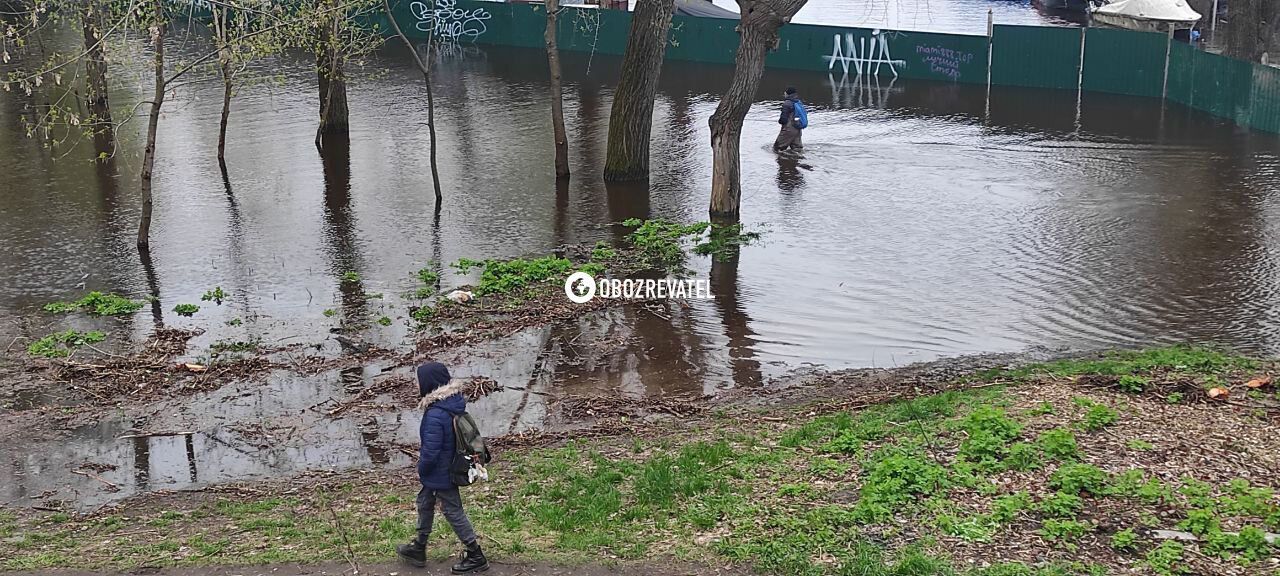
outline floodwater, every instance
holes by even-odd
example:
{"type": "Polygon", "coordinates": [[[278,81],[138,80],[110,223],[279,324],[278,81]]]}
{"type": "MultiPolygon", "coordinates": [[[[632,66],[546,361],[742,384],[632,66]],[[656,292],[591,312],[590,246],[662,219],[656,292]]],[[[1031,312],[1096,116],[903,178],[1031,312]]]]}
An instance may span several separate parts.
{"type": "MultiPolygon", "coordinates": [[[[1280,353],[1280,139],[1247,131],[1175,105],[1111,95],[971,86],[768,71],[743,131],[743,216],[747,228],[764,232],[764,243],[743,250],[739,263],[715,267],[695,259],[695,274],[711,278],[715,299],[659,308],[627,307],[559,326],[530,330],[487,346],[449,352],[457,376],[483,375],[513,387],[477,404],[497,433],[546,426],[554,420],[546,393],[690,394],[759,384],[803,367],[884,367],[970,353],[1214,341],[1255,352],[1280,353]],[[768,149],[777,129],[774,96],[795,85],[813,109],[801,157],[779,157],[768,149]]],[[[156,292],[161,302],[130,319],[105,323],[113,340],[145,337],[158,315],[169,325],[206,328],[193,354],[217,339],[334,344],[329,331],[345,318],[392,316],[393,326],[370,328],[370,338],[388,344],[408,343],[401,293],[414,288],[412,273],[428,263],[549,253],[559,245],[618,239],[615,223],[630,216],[704,220],[711,180],[707,120],[733,71],[726,67],[667,62],[657,97],[650,186],[603,184],[600,180],[617,59],[564,54],[566,113],[574,178],[562,187],[554,181],[545,59],[540,51],[465,46],[441,58],[435,78],[444,209],[434,218],[422,81],[399,51],[388,49],[353,84],[350,152],[321,158],[313,145],[317,97],[304,60],[282,59],[268,68],[280,78],[245,88],[234,103],[225,180],[214,155],[221,90],[216,81],[183,86],[166,105],[160,131],[151,262],[140,262],[134,248],[141,121],[126,125],[115,161],[95,167],[92,142],[48,151],[17,128],[22,101],[0,94],[0,345],[48,330],[39,306],[97,289],[139,297],[156,292]],[[385,297],[357,304],[339,290],[341,274],[359,272],[362,289],[385,297]],[[215,285],[232,294],[222,307],[198,299],[215,285]],[[200,303],[201,312],[188,320],[169,311],[178,303],[200,303]]],[[[414,442],[416,414],[395,411],[330,419],[323,403],[347,397],[355,380],[366,383],[404,369],[370,365],[357,374],[281,375],[147,408],[148,418],[120,414],[62,436],[7,449],[0,475],[4,502],[28,503],[49,489],[89,506],[142,491],[314,470],[405,463],[395,444],[414,442]],[[121,488],[108,494],[97,480],[69,473],[86,462],[109,464],[97,475],[121,488]]],[[[122,109],[145,97],[146,77],[118,80],[113,102],[122,109]]],[[[446,274],[446,285],[469,281],[446,274]]]]}

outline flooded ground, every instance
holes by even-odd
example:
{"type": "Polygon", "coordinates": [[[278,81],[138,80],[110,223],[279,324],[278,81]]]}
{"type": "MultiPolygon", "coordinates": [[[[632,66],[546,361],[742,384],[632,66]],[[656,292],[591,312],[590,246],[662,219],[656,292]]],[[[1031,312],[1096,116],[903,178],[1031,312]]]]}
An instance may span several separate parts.
{"type": "MultiPolygon", "coordinates": [[[[488,376],[511,388],[476,404],[495,434],[546,426],[554,419],[547,393],[700,394],[761,383],[804,367],[884,367],[972,353],[1216,341],[1252,352],[1280,353],[1280,142],[1169,104],[1110,95],[984,87],[768,71],[743,135],[743,221],[766,239],[711,276],[716,299],[663,308],[621,307],[565,325],[526,330],[492,344],[444,353],[458,376],[488,376]],[[774,97],[793,84],[813,109],[802,157],[778,157],[768,149],[776,130],[774,97]]],[[[353,85],[351,154],[322,161],[314,146],[315,84],[302,60],[271,63],[279,81],[245,88],[234,104],[225,182],[214,156],[221,89],[215,82],[184,86],[166,107],[160,133],[151,262],[140,262],[133,246],[137,214],[136,172],[142,150],[137,122],[126,127],[115,163],[95,168],[88,143],[63,156],[44,149],[16,128],[21,101],[0,96],[0,337],[10,354],[21,336],[43,336],[53,321],[38,308],[97,288],[137,297],[158,292],[161,302],[132,318],[103,324],[113,340],[145,337],[158,315],[167,325],[208,329],[193,342],[193,357],[215,340],[261,340],[267,344],[312,343],[338,350],[330,331],[347,317],[387,314],[395,323],[370,329],[370,339],[391,347],[410,343],[406,309],[397,295],[414,287],[413,272],[430,262],[549,253],[559,245],[618,239],[615,223],[630,216],[704,220],[711,176],[707,121],[732,69],[668,62],[656,102],[651,185],[604,185],[600,180],[617,59],[565,53],[566,114],[574,179],[563,187],[554,181],[545,58],[539,51],[466,47],[442,59],[435,78],[445,204],[434,218],[421,78],[391,49],[353,85]],[[357,305],[343,295],[340,276],[359,272],[362,290],[386,295],[357,305]],[[232,295],[222,307],[198,301],[214,285],[232,295]],[[195,319],[169,312],[177,303],[204,304],[195,319]]],[[[414,442],[417,414],[390,409],[329,418],[325,407],[377,379],[406,375],[405,368],[375,364],[354,372],[273,376],[199,395],[130,408],[26,443],[0,445],[0,500],[28,505],[51,491],[91,506],[143,491],[318,469],[406,463],[396,444],[414,442]]],[[[145,78],[117,82],[117,106],[141,99],[145,78]]],[[[46,398],[10,398],[9,410],[42,404],[46,398]]],[[[695,263],[698,276],[710,274],[706,260],[695,263]]],[[[469,281],[446,274],[446,285],[469,281]]]]}

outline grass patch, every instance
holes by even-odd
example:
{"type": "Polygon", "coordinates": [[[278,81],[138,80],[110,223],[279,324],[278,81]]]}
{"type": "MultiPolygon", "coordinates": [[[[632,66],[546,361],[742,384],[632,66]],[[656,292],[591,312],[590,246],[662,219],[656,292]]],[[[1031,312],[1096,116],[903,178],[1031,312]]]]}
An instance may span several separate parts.
{"type": "Polygon", "coordinates": [[[42,308],[47,312],[62,313],[77,311],[84,311],[91,315],[104,316],[114,316],[132,314],[143,307],[145,301],[129,299],[112,293],[93,291],[76,301],[72,302],[55,302],[47,304],[42,308]]]}
{"type": "Polygon", "coordinates": [[[47,335],[37,340],[28,346],[27,351],[31,356],[45,358],[60,358],[69,356],[73,350],[84,345],[102,342],[106,337],[105,333],[97,331],[80,332],[68,329],[68,330],[47,335]]]}

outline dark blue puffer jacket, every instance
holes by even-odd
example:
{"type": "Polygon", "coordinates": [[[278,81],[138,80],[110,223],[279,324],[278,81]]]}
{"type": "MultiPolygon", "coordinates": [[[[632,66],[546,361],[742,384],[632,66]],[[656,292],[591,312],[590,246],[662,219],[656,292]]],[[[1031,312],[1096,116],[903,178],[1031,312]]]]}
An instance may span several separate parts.
{"type": "Polygon", "coordinates": [[[423,397],[420,405],[424,410],[420,428],[420,450],[417,470],[421,484],[428,489],[447,489],[456,487],[450,478],[449,470],[455,451],[455,437],[452,420],[454,415],[466,412],[466,403],[461,384],[449,384],[450,378],[447,368],[441,364],[433,362],[420,366],[417,371],[420,393],[423,397]]]}

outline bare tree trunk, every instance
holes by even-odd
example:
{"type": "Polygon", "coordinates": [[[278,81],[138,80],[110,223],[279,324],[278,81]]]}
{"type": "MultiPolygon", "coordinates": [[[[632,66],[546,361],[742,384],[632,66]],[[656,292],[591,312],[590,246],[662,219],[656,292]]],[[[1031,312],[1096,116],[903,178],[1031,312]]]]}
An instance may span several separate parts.
{"type": "Polygon", "coordinates": [[[103,7],[95,1],[85,2],[82,12],[82,21],[85,49],[85,57],[87,77],[86,105],[92,116],[92,124],[108,124],[112,121],[109,103],[107,72],[104,41],[102,37],[103,7]]]}
{"type": "MultiPolygon", "coordinates": [[[[1275,37],[1280,19],[1280,3],[1273,0],[1232,0],[1228,5],[1229,33],[1227,51],[1230,56],[1254,62],[1260,61],[1262,57],[1275,43],[1275,37]]],[[[1276,55],[1270,54],[1273,61],[1276,55]]]]}
{"type": "Polygon", "coordinates": [[[142,208],[137,243],[139,249],[145,252],[149,250],[149,232],[152,218],[153,202],[153,171],[155,160],[158,124],[165,95],[166,84],[164,74],[164,45],[166,26],[164,15],[164,0],[155,0],[156,19],[153,25],[152,34],[154,49],[154,62],[155,84],[153,99],[150,110],[147,137],[141,174],[141,184],[142,208]]]}
{"type": "Polygon", "coordinates": [[[564,120],[561,69],[558,50],[557,36],[558,0],[546,0],[547,20],[545,36],[546,48],[548,57],[551,81],[552,115],[555,144],[555,167],[557,178],[561,179],[570,177],[567,136],[564,120]]]}
{"type": "MultiPolygon", "coordinates": [[[[437,156],[437,136],[434,120],[434,101],[430,74],[432,54],[431,54],[435,36],[435,26],[432,26],[432,31],[428,40],[426,60],[424,61],[408,38],[403,33],[390,7],[388,0],[383,0],[383,6],[395,33],[408,48],[424,78],[428,103],[428,124],[430,144],[430,164],[436,201],[437,214],[442,203],[442,193],[438,171],[437,156]]],[[[430,8],[432,15],[435,11],[434,0],[430,8]]]]}
{"type": "Polygon", "coordinates": [[[227,127],[230,113],[230,106],[233,90],[234,73],[229,44],[229,32],[227,26],[228,9],[224,7],[214,8],[214,22],[216,39],[218,43],[219,70],[224,84],[224,90],[217,149],[217,156],[220,162],[224,164],[227,127]]]}
{"type": "Polygon", "coordinates": [[[608,181],[628,181],[648,179],[650,138],[654,102],[674,8],[674,0],[639,0],[633,16],[619,82],[611,109],[604,179],[608,181]]]}
{"type": "Polygon", "coordinates": [[[744,119],[749,110],[762,77],[767,53],[778,46],[778,30],[805,4],[806,0],[739,0],[741,19],[738,29],[740,40],[735,59],[735,71],[729,88],[709,120],[713,155],[712,189],[710,203],[710,215],[712,222],[720,224],[738,223],[741,194],[740,169],[740,139],[744,119]]]}
{"type": "Polygon", "coordinates": [[[344,58],[341,47],[341,22],[345,15],[334,4],[332,0],[320,0],[330,19],[323,24],[321,32],[321,47],[317,55],[317,69],[320,104],[320,123],[317,134],[317,145],[324,134],[345,134],[349,133],[348,116],[349,112],[348,107],[344,71],[344,58]]]}

